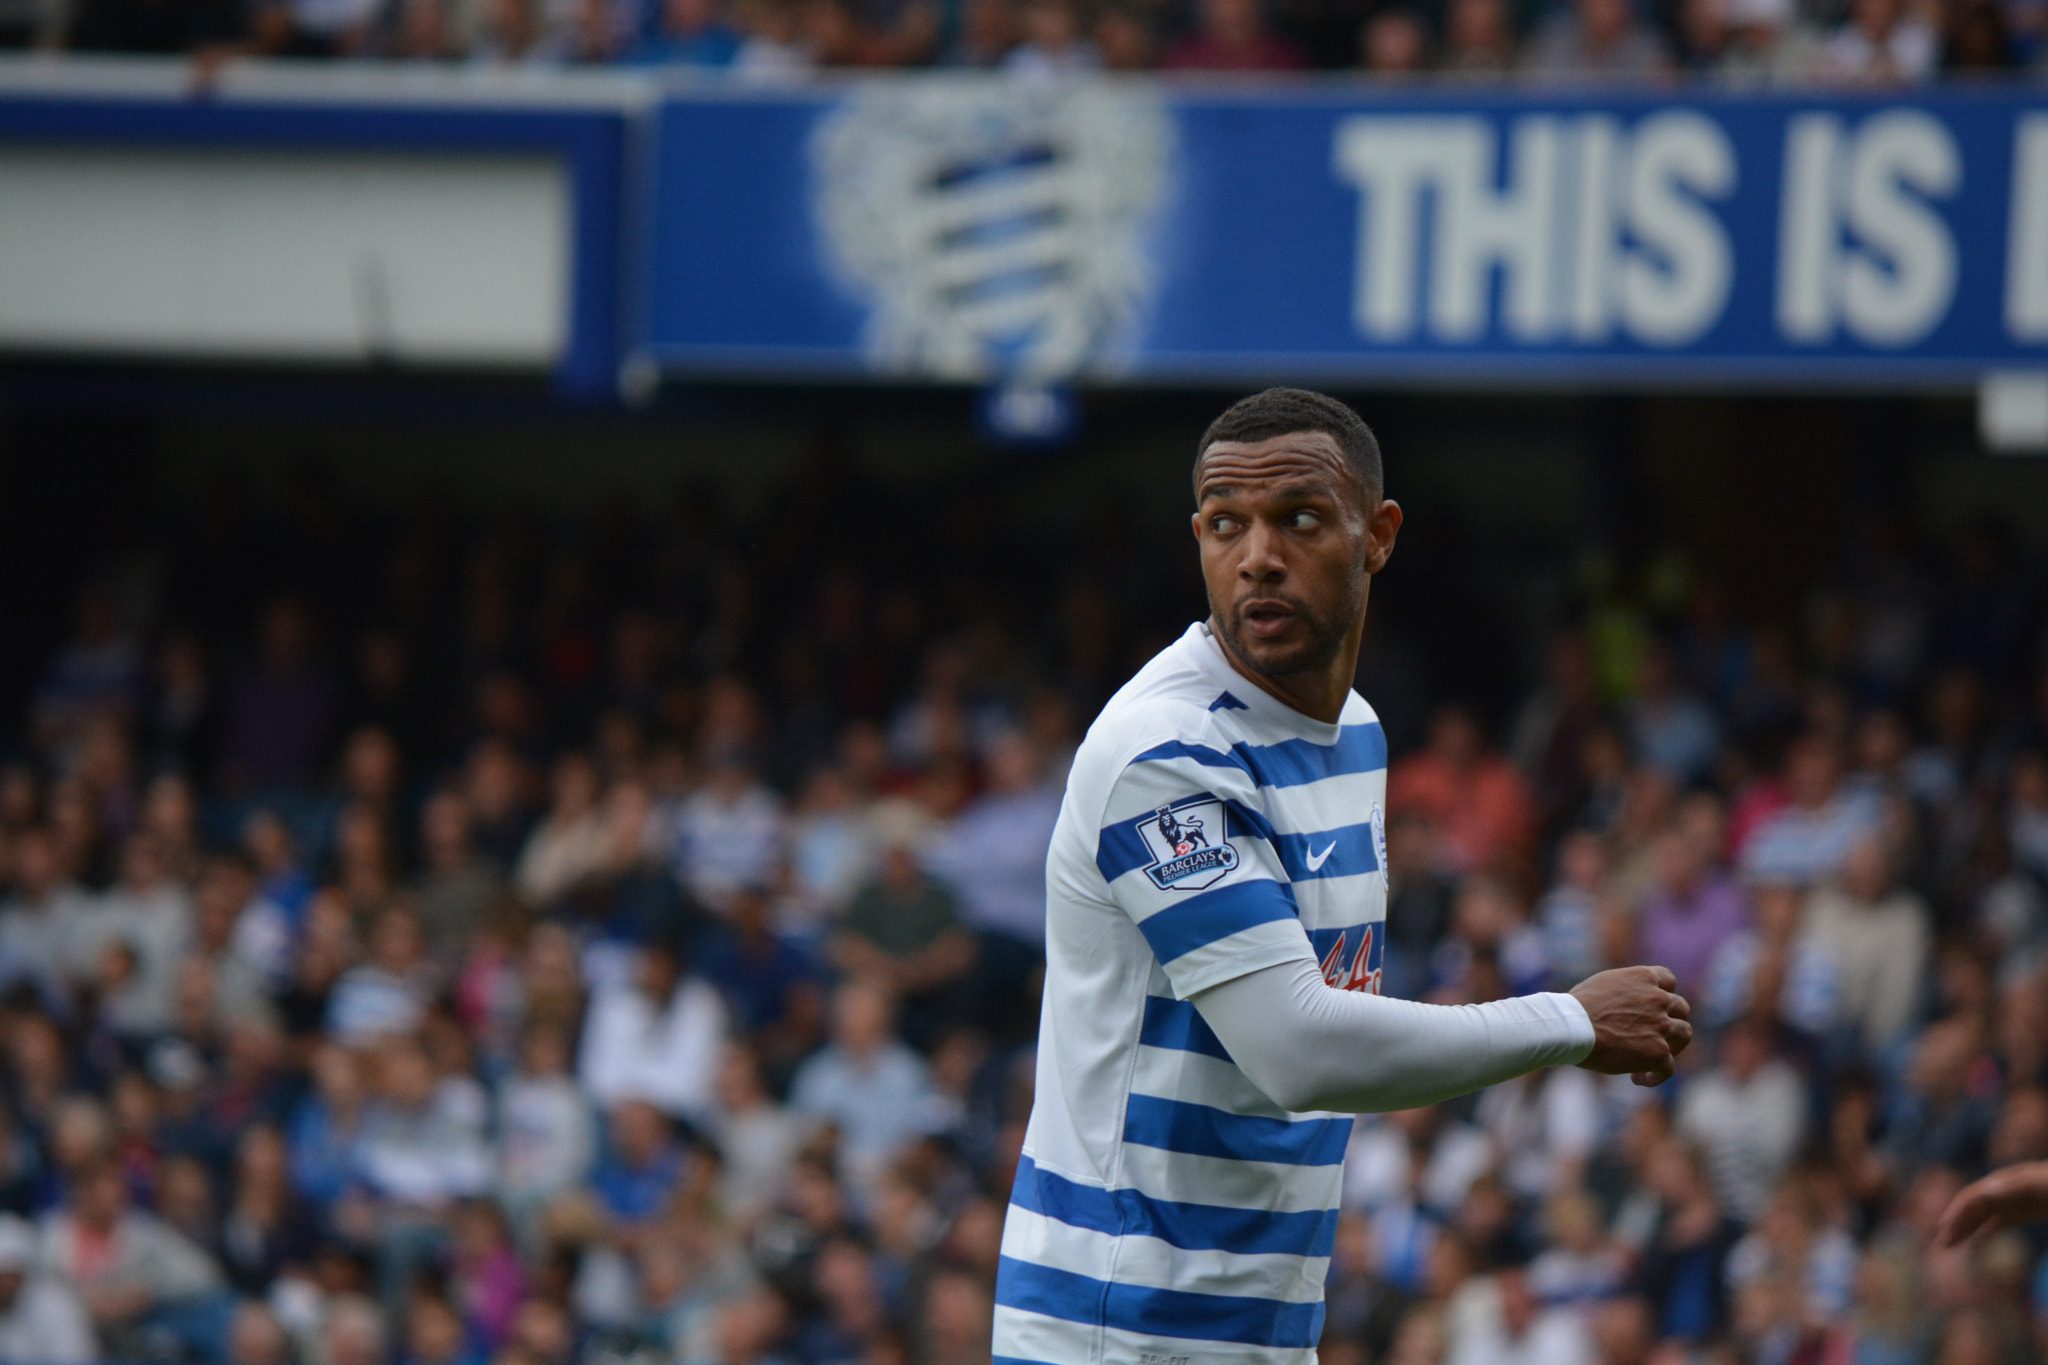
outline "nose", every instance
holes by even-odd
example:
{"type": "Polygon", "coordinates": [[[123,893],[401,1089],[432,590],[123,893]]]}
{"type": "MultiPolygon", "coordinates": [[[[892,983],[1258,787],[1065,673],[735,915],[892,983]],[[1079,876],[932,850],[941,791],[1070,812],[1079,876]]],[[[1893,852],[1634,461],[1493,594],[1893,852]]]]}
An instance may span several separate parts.
{"type": "Polygon", "coordinates": [[[1243,551],[1238,570],[1240,578],[1248,582],[1265,583],[1277,582],[1286,576],[1286,564],[1280,552],[1280,537],[1277,530],[1260,521],[1255,521],[1246,532],[1243,542],[1243,551]]]}

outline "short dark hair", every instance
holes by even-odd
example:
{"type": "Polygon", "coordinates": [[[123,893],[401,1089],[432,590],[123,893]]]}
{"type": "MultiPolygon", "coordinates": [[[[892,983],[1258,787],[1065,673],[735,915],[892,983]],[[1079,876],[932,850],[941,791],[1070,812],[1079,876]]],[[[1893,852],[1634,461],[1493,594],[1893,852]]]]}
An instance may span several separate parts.
{"type": "Polygon", "coordinates": [[[1297,432],[1321,432],[1336,440],[1372,500],[1384,495],[1384,482],[1381,450],[1376,437],[1364,420],[1345,402],[1318,392],[1296,388],[1273,387],[1236,401],[1209,425],[1198,445],[1195,467],[1198,475],[1202,457],[1215,442],[1257,442],[1297,432]]]}

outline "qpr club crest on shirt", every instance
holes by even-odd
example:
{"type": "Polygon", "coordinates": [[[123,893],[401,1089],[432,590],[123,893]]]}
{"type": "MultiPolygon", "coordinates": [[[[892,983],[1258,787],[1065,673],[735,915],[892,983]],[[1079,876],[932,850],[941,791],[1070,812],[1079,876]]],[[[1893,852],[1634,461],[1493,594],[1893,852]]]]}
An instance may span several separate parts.
{"type": "Polygon", "coordinates": [[[1388,886],[1390,879],[1387,850],[1385,815],[1379,803],[1373,803],[1370,809],[1369,820],[1374,852],[1382,885],[1388,886]]]}
{"type": "Polygon", "coordinates": [[[1154,860],[1145,872],[1161,890],[1199,891],[1215,885],[1238,865],[1238,853],[1228,840],[1227,811],[1220,798],[1207,797],[1160,807],[1151,819],[1139,824],[1139,832],[1154,860]]]}

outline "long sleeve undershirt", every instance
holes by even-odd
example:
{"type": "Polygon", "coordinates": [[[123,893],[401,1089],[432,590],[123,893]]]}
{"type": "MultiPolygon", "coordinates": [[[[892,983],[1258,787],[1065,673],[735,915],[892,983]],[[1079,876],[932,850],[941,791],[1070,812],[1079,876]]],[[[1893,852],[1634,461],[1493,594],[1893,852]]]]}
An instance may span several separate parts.
{"type": "Polygon", "coordinates": [[[1292,1112],[1387,1112],[1429,1105],[1545,1067],[1575,1064],[1592,1052],[1594,1028],[1583,1006],[1569,994],[1547,993],[1463,1006],[1431,1005],[1332,988],[1304,943],[1302,957],[1251,972],[1192,995],[1192,1002],[1247,1078],[1278,1105],[1292,1112]]]}

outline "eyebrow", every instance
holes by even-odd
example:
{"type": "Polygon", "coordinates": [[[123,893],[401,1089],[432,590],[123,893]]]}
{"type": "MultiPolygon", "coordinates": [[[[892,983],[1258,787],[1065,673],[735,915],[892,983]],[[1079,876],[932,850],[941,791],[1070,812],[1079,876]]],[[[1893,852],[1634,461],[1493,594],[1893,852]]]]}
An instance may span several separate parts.
{"type": "MultiPolygon", "coordinates": [[[[1339,495],[1323,483],[1297,479],[1272,489],[1270,496],[1284,500],[1318,499],[1335,502],[1339,495]]],[[[1224,476],[1213,481],[1204,483],[1198,487],[1198,502],[1205,502],[1212,497],[1226,497],[1243,491],[1241,485],[1224,476]]]]}

